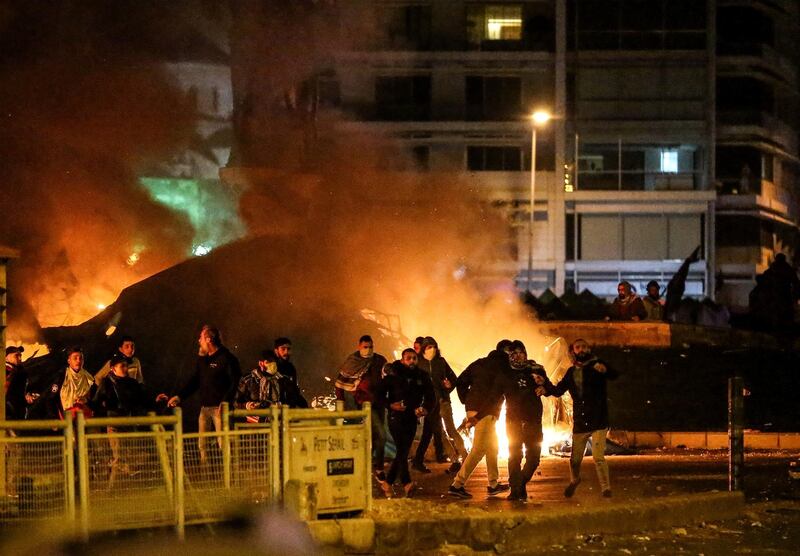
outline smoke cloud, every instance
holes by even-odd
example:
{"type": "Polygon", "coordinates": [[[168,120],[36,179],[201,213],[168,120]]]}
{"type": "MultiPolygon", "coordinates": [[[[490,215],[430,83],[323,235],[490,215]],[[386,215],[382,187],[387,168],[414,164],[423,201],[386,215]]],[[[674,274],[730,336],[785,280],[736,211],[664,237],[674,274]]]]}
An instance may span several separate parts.
{"type": "Polygon", "coordinates": [[[125,3],[77,2],[26,2],[4,2],[0,23],[0,89],[3,123],[0,127],[0,157],[4,162],[4,177],[0,193],[4,216],[0,223],[0,242],[19,249],[22,257],[11,265],[10,335],[16,339],[31,338],[36,320],[49,324],[74,324],[93,314],[99,304],[111,304],[121,288],[180,260],[191,245],[191,228],[187,220],[156,204],[137,183],[137,176],[167,159],[189,139],[192,109],[156,63],[137,48],[136,21],[126,21],[125,3]],[[134,252],[136,265],[127,260],[134,252]]]}

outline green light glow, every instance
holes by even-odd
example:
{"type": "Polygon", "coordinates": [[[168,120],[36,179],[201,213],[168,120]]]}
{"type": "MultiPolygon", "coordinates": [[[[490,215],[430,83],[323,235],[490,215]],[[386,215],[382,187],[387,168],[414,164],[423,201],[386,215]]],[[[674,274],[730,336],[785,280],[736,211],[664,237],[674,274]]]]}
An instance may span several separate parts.
{"type": "Polygon", "coordinates": [[[246,233],[246,228],[238,214],[238,197],[218,180],[142,177],[138,181],[148,192],[153,200],[175,211],[186,215],[194,229],[194,237],[188,255],[206,254],[216,247],[243,237],[246,233]]]}

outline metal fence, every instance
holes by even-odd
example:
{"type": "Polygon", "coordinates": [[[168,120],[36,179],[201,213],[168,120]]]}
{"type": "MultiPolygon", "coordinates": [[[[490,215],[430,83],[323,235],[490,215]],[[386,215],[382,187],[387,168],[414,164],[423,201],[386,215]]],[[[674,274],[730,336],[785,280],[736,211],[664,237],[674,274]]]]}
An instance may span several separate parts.
{"type": "Polygon", "coordinates": [[[139,528],[173,525],[179,531],[183,531],[183,466],[175,463],[181,461],[181,416],[179,410],[175,415],[158,417],[85,418],[79,413],[77,420],[78,457],[81,528],[84,533],[93,530],[139,528]]]}
{"type": "Polygon", "coordinates": [[[221,431],[183,434],[180,408],[169,416],[86,418],[82,415],[62,421],[0,421],[0,470],[5,470],[0,483],[0,524],[34,519],[55,518],[64,523],[76,523],[84,537],[93,531],[172,526],[183,537],[185,524],[208,523],[223,520],[232,506],[285,503],[288,491],[300,485],[313,493],[312,511],[305,516],[365,511],[371,507],[370,441],[370,406],[358,411],[298,409],[231,410],[223,403],[221,431]]]}
{"type": "Polygon", "coordinates": [[[74,520],[76,514],[75,503],[75,478],[73,444],[73,428],[72,421],[0,421],[0,458],[3,475],[0,479],[0,522],[8,523],[43,519],[74,520]]]}

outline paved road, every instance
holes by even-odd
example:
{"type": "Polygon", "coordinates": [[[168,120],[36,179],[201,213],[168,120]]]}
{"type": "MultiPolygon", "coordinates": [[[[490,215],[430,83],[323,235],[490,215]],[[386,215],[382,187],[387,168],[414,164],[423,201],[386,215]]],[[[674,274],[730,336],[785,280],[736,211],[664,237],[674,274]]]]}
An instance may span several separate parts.
{"type": "MultiPolygon", "coordinates": [[[[595,503],[618,503],[645,498],[667,496],[671,494],[727,490],[727,453],[719,452],[675,450],[668,452],[652,452],[631,456],[606,456],[610,468],[613,496],[610,500],[601,497],[591,456],[585,458],[582,469],[582,483],[572,499],[563,498],[563,490],[569,480],[568,462],[567,458],[553,457],[544,458],[533,480],[528,486],[529,501],[526,507],[578,506],[595,503]]],[[[423,474],[412,471],[412,477],[419,485],[414,498],[445,504],[475,505],[500,510],[507,508],[519,509],[519,504],[506,501],[504,495],[489,499],[486,494],[486,471],[483,462],[478,466],[465,487],[475,498],[465,501],[448,497],[445,493],[452,479],[445,471],[449,465],[427,463],[433,473],[423,474]]],[[[786,496],[792,492],[793,486],[788,476],[788,462],[799,455],[785,452],[754,452],[747,455],[745,489],[748,500],[754,501],[786,496]]],[[[507,481],[506,461],[500,460],[501,481],[507,481]]],[[[382,493],[375,488],[375,498],[383,498],[382,493]]]]}

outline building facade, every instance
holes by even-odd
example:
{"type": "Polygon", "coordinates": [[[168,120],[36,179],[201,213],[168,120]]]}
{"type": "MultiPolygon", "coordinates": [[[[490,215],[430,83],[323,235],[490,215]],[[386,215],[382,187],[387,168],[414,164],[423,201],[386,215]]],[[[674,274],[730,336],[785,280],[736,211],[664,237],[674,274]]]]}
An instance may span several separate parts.
{"type": "Polygon", "coordinates": [[[337,99],[356,127],[392,135],[404,144],[415,169],[442,175],[455,174],[508,213],[514,268],[498,268],[498,273],[514,272],[519,290],[589,290],[600,296],[613,296],[619,279],[628,279],[641,291],[651,278],[664,284],[695,248],[700,247],[700,261],[690,266],[687,295],[718,297],[733,305],[744,305],[755,276],[778,250],[792,257],[797,228],[797,65],[791,50],[798,23],[796,2],[729,2],[709,0],[561,0],[498,2],[459,0],[388,2],[344,1],[339,19],[374,22],[350,50],[336,55],[335,75],[337,99]],[[555,118],[536,129],[536,148],[532,151],[532,111],[548,110],[555,118]],[[536,168],[533,230],[529,229],[533,156],[536,168]]]}

